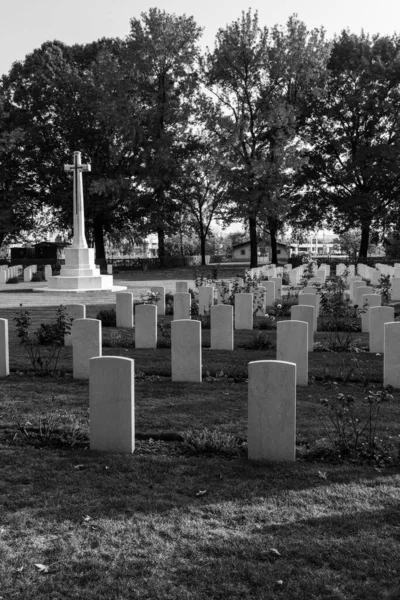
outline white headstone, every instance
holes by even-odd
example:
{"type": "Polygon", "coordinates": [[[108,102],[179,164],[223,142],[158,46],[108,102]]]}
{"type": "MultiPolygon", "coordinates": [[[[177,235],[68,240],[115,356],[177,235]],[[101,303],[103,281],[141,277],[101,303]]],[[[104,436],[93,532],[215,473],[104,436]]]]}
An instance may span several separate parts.
{"type": "Polygon", "coordinates": [[[133,294],[129,292],[120,292],[116,294],[116,323],[117,327],[128,329],[132,329],[134,325],[133,304],[133,294]]]}
{"type": "Polygon", "coordinates": [[[218,350],[233,350],[234,346],[233,333],[233,306],[229,305],[220,304],[211,307],[211,349],[218,350]]]}
{"type": "Polygon", "coordinates": [[[45,279],[47,282],[48,278],[52,276],[52,266],[50,265],[45,265],[44,270],[45,279]]]}
{"type": "Polygon", "coordinates": [[[210,314],[210,309],[213,304],[214,290],[212,286],[199,286],[199,315],[210,314]]]}
{"type": "Polygon", "coordinates": [[[5,377],[9,375],[9,350],[8,327],[8,319],[0,319],[0,377],[5,377]]]}
{"type": "Polygon", "coordinates": [[[385,387],[389,385],[396,389],[400,389],[400,322],[391,322],[384,325],[384,378],[383,383],[385,387]]]}
{"type": "Polygon", "coordinates": [[[171,361],[172,381],[202,382],[202,370],[201,325],[200,321],[194,320],[178,320],[171,323],[171,361]]]}
{"type": "Polygon", "coordinates": [[[280,277],[273,277],[275,278],[271,278],[271,281],[275,283],[275,295],[276,299],[281,298],[282,298],[282,278],[280,277]]]}
{"type": "MultiPolygon", "coordinates": [[[[65,306],[67,315],[73,320],[78,319],[86,319],[86,306],[83,304],[71,304],[65,306]]],[[[64,340],[64,346],[72,346],[72,336],[70,332],[69,334],[65,335],[64,340]]]]}
{"type": "Polygon", "coordinates": [[[94,319],[75,319],[72,326],[73,367],[73,379],[89,379],[89,362],[91,358],[102,356],[102,334],[101,321],[94,319]]]}
{"type": "Polygon", "coordinates": [[[315,310],[313,306],[301,305],[293,305],[291,308],[291,319],[298,321],[302,321],[308,323],[308,350],[309,352],[313,351],[314,339],[314,312],[315,310]]]}
{"type": "Polygon", "coordinates": [[[146,348],[155,349],[157,346],[157,308],[155,305],[147,304],[137,305],[135,311],[135,348],[146,348]]]}
{"type": "Polygon", "coordinates": [[[314,331],[318,330],[317,329],[317,325],[318,305],[318,298],[316,294],[299,294],[298,300],[299,304],[300,305],[313,306],[314,308],[314,331]]]}
{"type": "Polygon", "coordinates": [[[113,265],[111,264],[107,264],[107,274],[112,275],[113,273],[113,265]]]}
{"type": "Polygon", "coordinates": [[[394,301],[399,301],[400,299],[400,277],[396,277],[392,279],[391,284],[391,300],[394,301]]]}
{"type": "Polygon", "coordinates": [[[150,291],[154,293],[158,293],[160,295],[160,299],[156,302],[158,316],[164,316],[165,314],[165,305],[166,307],[165,298],[165,287],[163,286],[151,286],[150,291]]]}
{"type": "Polygon", "coordinates": [[[277,352],[276,356],[278,361],[288,362],[296,364],[297,382],[298,386],[308,386],[308,326],[307,322],[290,320],[288,321],[281,321],[277,323],[277,352]]]}
{"type": "Polygon", "coordinates": [[[272,281],[264,281],[263,283],[263,287],[265,287],[266,291],[266,306],[268,307],[273,306],[276,299],[276,297],[275,282],[271,280],[272,281]]]}
{"type": "Polygon", "coordinates": [[[31,282],[32,276],[32,269],[29,265],[29,267],[24,268],[24,282],[31,282]]]}
{"type": "Polygon", "coordinates": [[[394,308],[387,306],[379,306],[377,307],[373,307],[369,309],[369,314],[370,318],[369,325],[369,348],[370,352],[379,353],[384,353],[384,324],[394,321],[394,308]]]}
{"type": "Polygon", "coordinates": [[[371,307],[381,306],[381,296],[378,294],[373,294],[369,293],[362,296],[361,305],[365,312],[361,314],[362,332],[369,332],[369,324],[370,318],[369,311],[371,307]]]}
{"type": "Polygon", "coordinates": [[[191,299],[191,295],[186,292],[179,292],[174,294],[173,298],[174,302],[173,307],[173,320],[185,320],[190,319],[191,299]]]}
{"type": "Polygon", "coordinates": [[[277,361],[256,361],[248,364],[248,459],[253,460],[284,461],[295,461],[296,431],[296,364],[277,361]]]}
{"type": "Polygon", "coordinates": [[[133,453],[135,448],[134,382],[134,361],[128,358],[111,356],[90,359],[90,380],[89,387],[90,409],[90,450],[110,452],[133,453]]]}
{"type": "Polygon", "coordinates": [[[353,298],[354,305],[359,307],[360,309],[362,306],[362,296],[368,294],[372,293],[372,287],[363,285],[364,286],[359,286],[354,289],[353,288],[354,293],[353,298]]]}
{"type": "Polygon", "coordinates": [[[8,270],[0,270],[0,284],[5,284],[7,282],[8,278],[8,270]]]}
{"type": "Polygon", "coordinates": [[[188,281],[176,281],[176,293],[188,293],[188,281]]]}
{"type": "Polygon", "coordinates": [[[235,329],[240,330],[253,330],[253,294],[247,293],[240,293],[235,295],[235,329]]]}

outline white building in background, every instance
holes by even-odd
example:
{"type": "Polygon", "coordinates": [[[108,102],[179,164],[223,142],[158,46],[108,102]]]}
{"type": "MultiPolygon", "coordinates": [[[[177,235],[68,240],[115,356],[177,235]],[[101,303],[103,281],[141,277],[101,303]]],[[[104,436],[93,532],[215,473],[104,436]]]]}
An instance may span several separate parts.
{"type": "Polygon", "coordinates": [[[297,254],[305,253],[317,256],[322,255],[341,254],[341,250],[339,246],[335,241],[338,237],[334,233],[323,230],[313,231],[303,235],[303,242],[291,241],[292,253],[297,254]]]}

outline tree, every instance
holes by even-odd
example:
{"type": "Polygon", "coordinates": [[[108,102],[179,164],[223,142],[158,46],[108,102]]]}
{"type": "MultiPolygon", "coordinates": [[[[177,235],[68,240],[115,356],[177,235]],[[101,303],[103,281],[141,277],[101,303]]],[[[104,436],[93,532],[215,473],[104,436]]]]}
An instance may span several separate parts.
{"type": "Polygon", "coordinates": [[[20,63],[15,63],[8,76],[3,78],[3,87],[24,134],[24,144],[19,146],[18,157],[19,164],[29,176],[24,191],[51,208],[55,221],[60,228],[72,227],[72,192],[70,178],[63,172],[63,164],[70,162],[73,150],[81,149],[84,160],[92,161],[92,171],[90,177],[84,178],[85,196],[85,212],[88,238],[95,241],[97,259],[104,258],[104,233],[122,224],[126,217],[127,199],[131,193],[129,154],[121,143],[115,115],[106,107],[103,73],[105,55],[116,57],[120,50],[120,42],[111,40],[102,40],[89,45],[68,47],[60,42],[47,42],[20,63]]]}
{"type": "Polygon", "coordinates": [[[338,233],[357,228],[361,229],[359,258],[366,258],[371,234],[375,231],[388,229],[398,218],[399,202],[400,116],[400,40],[399,36],[385,37],[375,36],[371,38],[363,33],[359,36],[345,31],[334,41],[328,66],[329,74],[323,92],[319,98],[315,98],[307,124],[311,146],[308,151],[309,163],[303,168],[302,191],[299,195],[300,218],[317,225],[323,218],[338,233]]]}
{"type": "Polygon", "coordinates": [[[250,9],[242,18],[218,32],[214,51],[207,53],[204,63],[205,82],[213,98],[207,97],[203,98],[203,106],[208,115],[207,125],[219,141],[225,174],[234,204],[234,216],[246,219],[248,223],[251,251],[251,266],[257,266],[257,226],[260,220],[270,225],[276,255],[276,231],[285,212],[287,202],[284,190],[290,181],[292,174],[299,166],[301,147],[298,131],[300,120],[300,100],[306,98],[306,90],[315,86],[324,67],[326,52],[323,31],[308,33],[304,25],[294,16],[289,19],[285,30],[276,27],[270,32],[265,28],[259,28],[257,12],[253,17],[250,9]]]}
{"type": "MultiPolygon", "coordinates": [[[[192,112],[191,97],[199,83],[194,67],[199,51],[197,45],[201,32],[192,17],[179,16],[154,8],[141,15],[141,19],[131,19],[131,30],[126,42],[122,66],[123,76],[122,95],[127,99],[135,98],[141,105],[140,113],[134,115],[141,147],[135,158],[133,173],[138,183],[138,200],[142,207],[143,221],[148,231],[157,231],[159,240],[159,257],[162,264],[164,256],[164,241],[166,233],[171,234],[177,228],[178,204],[172,192],[172,186],[179,175],[180,165],[190,139],[188,128],[192,112]]],[[[131,135],[129,126],[125,127],[126,136],[131,135]]],[[[128,116],[128,124],[132,116],[128,116]]]]}
{"type": "Polygon", "coordinates": [[[182,166],[181,174],[175,189],[181,203],[182,213],[187,219],[188,223],[198,235],[200,242],[200,250],[202,265],[206,265],[206,241],[211,232],[211,225],[213,220],[223,217],[228,201],[227,186],[221,174],[218,164],[218,157],[207,142],[199,141],[197,148],[187,157],[182,166]]]}

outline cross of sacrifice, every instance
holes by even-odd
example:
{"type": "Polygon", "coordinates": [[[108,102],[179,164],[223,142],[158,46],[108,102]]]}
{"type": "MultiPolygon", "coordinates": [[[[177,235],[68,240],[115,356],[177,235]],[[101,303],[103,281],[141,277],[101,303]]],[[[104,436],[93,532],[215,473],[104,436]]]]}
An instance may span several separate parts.
{"type": "Polygon", "coordinates": [[[82,173],[84,171],[91,171],[91,164],[82,165],[81,160],[81,152],[75,150],[74,155],[74,165],[64,165],[64,171],[69,172],[73,171],[73,212],[74,216],[73,223],[73,231],[74,231],[72,247],[78,248],[81,247],[87,248],[87,244],[84,229],[84,213],[83,196],[82,173]]]}

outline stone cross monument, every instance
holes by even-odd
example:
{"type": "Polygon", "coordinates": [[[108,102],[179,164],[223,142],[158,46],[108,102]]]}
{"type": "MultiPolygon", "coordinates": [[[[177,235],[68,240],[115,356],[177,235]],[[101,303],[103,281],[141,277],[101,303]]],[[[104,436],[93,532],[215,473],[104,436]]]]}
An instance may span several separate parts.
{"type": "Polygon", "coordinates": [[[74,155],[74,165],[64,165],[64,171],[73,172],[73,237],[72,248],[88,248],[85,236],[84,219],[84,207],[83,196],[82,173],[84,171],[91,171],[91,164],[83,165],[81,162],[81,152],[75,150],[74,155]]]}
{"type": "Polygon", "coordinates": [[[119,291],[127,288],[123,286],[113,286],[113,275],[102,275],[95,263],[94,249],[88,247],[85,235],[85,225],[83,195],[82,172],[91,170],[90,164],[85,165],[81,164],[81,152],[75,151],[73,165],[64,165],[65,172],[73,172],[73,240],[71,246],[65,249],[65,264],[61,266],[60,275],[47,278],[48,288],[37,288],[38,291],[65,292],[79,292],[101,290],[108,290],[119,291]]]}

